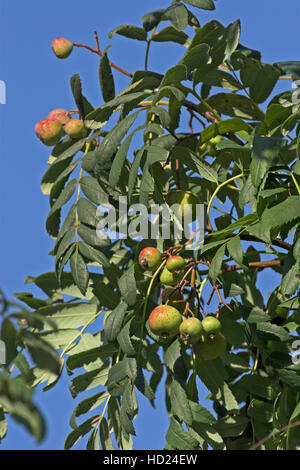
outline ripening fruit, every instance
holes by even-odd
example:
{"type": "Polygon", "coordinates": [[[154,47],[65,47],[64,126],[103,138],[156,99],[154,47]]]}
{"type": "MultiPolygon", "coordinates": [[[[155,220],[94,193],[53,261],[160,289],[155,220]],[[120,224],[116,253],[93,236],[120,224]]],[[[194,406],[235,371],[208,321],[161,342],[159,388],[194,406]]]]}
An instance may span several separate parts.
{"type": "Polygon", "coordinates": [[[71,138],[75,139],[79,139],[87,136],[88,131],[84,124],[85,123],[81,120],[76,118],[73,118],[68,120],[64,126],[64,130],[71,138]]]}
{"type": "Polygon", "coordinates": [[[182,321],[182,317],[179,311],[175,308],[168,305],[160,305],[154,309],[151,313],[149,317],[149,327],[152,333],[160,337],[165,339],[174,337],[178,334],[180,325],[182,321]]]}
{"type": "Polygon", "coordinates": [[[62,109],[55,109],[51,111],[48,116],[48,119],[60,122],[61,125],[65,125],[70,119],[66,110],[62,109]]]}
{"type": "Polygon", "coordinates": [[[36,124],[34,129],[37,136],[45,145],[50,146],[56,145],[60,140],[63,134],[63,129],[60,123],[57,121],[46,118],[41,120],[36,124]]]}
{"type": "Polygon", "coordinates": [[[176,286],[180,281],[182,277],[183,276],[179,273],[175,272],[171,272],[165,267],[162,272],[160,278],[160,282],[165,285],[168,286],[176,286]]]}
{"type": "Polygon", "coordinates": [[[180,325],[179,332],[180,330],[180,336],[182,340],[185,344],[195,344],[199,342],[204,332],[203,329],[201,321],[197,318],[195,317],[192,317],[184,319],[180,325]]]}
{"type": "Polygon", "coordinates": [[[152,272],[157,270],[160,265],[162,261],[162,256],[160,252],[157,248],[153,247],[147,247],[143,249],[142,249],[139,255],[139,265],[144,269],[152,272]]]}
{"type": "Polygon", "coordinates": [[[189,191],[178,190],[174,190],[167,194],[165,198],[166,202],[170,207],[176,204],[180,205],[179,206],[179,212],[180,213],[176,214],[176,210],[174,210],[176,217],[182,217],[182,223],[186,218],[189,223],[195,220],[197,216],[197,212],[196,209],[198,204],[200,204],[200,201],[197,195],[189,191]]]}
{"type": "Polygon", "coordinates": [[[170,272],[179,271],[183,269],[185,267],[186,263],[186,262],[183,257],[182,257],[178,255],[174,255],[169,257],[166,263],[166,267],[170,272]]]}
{"type": "MultiPolygon", "coordinates": [[[[204,360],[209,360],[216,359],[226,348],[226,344],[227,344],[225,336],[221,333],[217,333],[212,339],[208,336],[202,336],[202,341],[198,342],[197,344],[193,345],[193,350],[196,356],[204,360]]],[[[203,320],[202,323],[203,325],[203,320]]]]}
{"type": "Polygon", "coordinates": [[[208,335],[214,335],[218,334],[221,330],[221,324],[219,320],[216,317],[212,316],[206,316],[202,321],[202,325],[205,333],[208,335]]]}
{"type": "Polygon", "coordinates": [[[54,39],[51,46],[54,53],[58,58],[63,59],[68,57],[71,53],[73,49],[73,43],[67,39],[65,38],[57,37],[59,38],[54,39]]]}
{"type": "Polygon", "coordinates": [[[207,150],[213,145],[215,145],[220,142],[223,138],[222,136],[215,136],[208,141],[201,145],[200,145],[199,149],[200,153],[202,153],[207,150]]]}
{"type": "Polygon", "coordinates": [[[180,311],[182,313],[183,313],[185,309],[186,303],[185,301],[182,301],[182,296],[180,293],[179,289],[175,289],[172,287],[167,287],[162,290],[161,295],[162,296],[160,296],[162,304],[166,304],[168,300],[168,305],[173,307],[180,311]]]}

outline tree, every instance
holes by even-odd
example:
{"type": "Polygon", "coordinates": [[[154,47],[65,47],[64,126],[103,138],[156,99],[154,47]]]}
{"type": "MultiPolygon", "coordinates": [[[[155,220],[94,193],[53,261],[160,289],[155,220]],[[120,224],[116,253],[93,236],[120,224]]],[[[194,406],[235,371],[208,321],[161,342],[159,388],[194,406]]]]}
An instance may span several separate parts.
{"type": "MultiPolygon", "coordinates": [[[[0,438],[5,436],[5,414],[10,413],[40,440],[44,433],[43,419],[31,400],[32,389],[42,383],[45,391],[57,385],[64,366],[71,376],[70,392],[75,399],[83,390],[91,393],[75,409],[70,421],[72,429],[65,442],[67,450],[88,434],[88,449],[131,449],[140,392],[154,404],[157,387],[164,379],[166,390],[166,410],[171,418],[166,438],[166,449],[299,449],[300,391],[299,361],[291,354],[300,325],[299,287],[300,261],[299,224],[300,220],[299,103],[295,89],[273,96],[274,87],[282,77],[299,79],[300,63],[263,64],[260,52],[241,45],[239,20],[225,26],[213,20],[202,27],[188,6],[214,10],[214,0],[184,0],[172,2],[169,8],[145,14],[141,26],[121,25],[109,33],[145,42],[145,67],[131,74],[109,60],[109,50],[100,51],[98,37],[95,32],[96,47],[75,43],[72,47],[85,48],[100,57],[99,78],[104,103],[96,109],[82,93],[82,85],[78,73],[70,78],[77,110],[57,113],[52,129],[39,125],[36,132],[44,143],[54,145],[48,161],[49,167],[42,180],[42,192],[49,196],[50,210],[46,223],[47,231],[53,240],[54,271],[26,280],[41,288],[46,299],[23,293],[16,296],[29,307],[16,314],[6,310],[1,332],[2,341],[11,346],[0,384],[0,438]],[[148,70],[148,59],[152,44],[168,41],[182,45],[182,59],[164,74],[148,70]],[[170,209],[174,202],[184,204],[184,219],[195,219],[194,208],[198,205],[205,210],[205,244],[195,242],[199,227],[188,236],[181,230],[180,215],[170,209]],[[139,209],[162,205],[171,216],[170,237],[164,236],[165,220],[158,216],[140,227],[139,209]],[[128,87],[116,96],[114,78],[115,70],[128,76],[128,87]],[[198,389],[203,384],[208,388],[214,414],[199,402],[198,389]],[[201,323],[194,342],[192,327],[179,328],[180,319],[196,317],[201,323]],[[275,273],[272,291],[267,299],[262,293],[268,269],[275,273]],[[171,328],[155,328],[163,310],[173,314],[171,328]],[[102,230],[109,218],[98,208],[106,206],[116,218],[107,231],[102,230]],[[139,258],[145,247],[156,248],[157,259],[139,258]],[[110,232],[132,227],[125,237],[113,238],[110,232]],[[55,135],[47,141],[43,132],[53,131],[55,135]],[[150,236],[157,227],[160,231],[157,240],[150,236]],[[147,230],[148,237],[138,237],[142,228],[147,230]],[[19,371],[12,377],[12,369],[19,371]]],[[[69,40],[55,42],[68,45],[68,51],[59,50],[59,58],[66,58],[72,51],[69,40]]]]}

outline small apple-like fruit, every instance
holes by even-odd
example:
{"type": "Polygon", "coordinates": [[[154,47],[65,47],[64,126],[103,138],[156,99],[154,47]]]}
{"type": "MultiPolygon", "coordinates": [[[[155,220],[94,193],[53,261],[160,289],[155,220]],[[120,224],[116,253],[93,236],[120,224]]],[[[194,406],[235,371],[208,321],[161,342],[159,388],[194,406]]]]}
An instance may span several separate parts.
{"type": "Polygon", "coordinates": [[[171,272],[179,271],[183,269],[185,267],[186,263],[186,262],[183,257],[182,257],[178,255],[174,255],[169,257],[166,263],[166,268],[171,272]]]}
{"type": "Polygon", "coordinates": [[[34,129],[37,136],[41,141],[43,143],[48,146],[52,146],[57,144],[60,140],[63,134],[63,129],[61,125],[58,121],[51,120],[47,118],[41,120],[36,124],[34,129]]]}
{"type": "Polygon", "coordinates": [[[59,37],[55,39],[54,39],[51,46],[54,53],[58,58],[63,59],[68,57],[71,53],[73,49],[73,43],[67,39],[65,38],[59,37]]]}
{"type": "MultiPolygon", "coordinates": [[[[227,342],[225,336],[221,333],[217,333],[212,339],[208,336],[202,336],[202,340],[193,346],[193,350],[196,356],[204,360],[209,360],[216,359],[226,348],[227,342]]],[[[202,323],[203,326],[203,320],[202,323]]]]}
{"type": "Polygon", "coordinates": [[[220,142],[223,138],[222,136],[215,136],[206,142],[201,145],[200,145],[199,149],[200,153],[206,152],[205,151],[210,149],[213,145],[215,145],[220,142]]]}
{"type": "Polygon", "coordinates": [[[87,136],[88,131],[84,124],[84,123],[81,119],[73,118],[68,120],[64,126],[64,130],[71,138],[75,139],[79,139],[87,136]]]}
{"type": "Polygon", "coordinates": [[[202,324],[205,334],[210,335],[214,335],[218,334],[221,330],[221,324],[219,320],[216,317],[212,316],[207,316],[202,320],[202,324]]]}
{"type": "Polygon", "coordinates": [[[178,205],[178,209],[176,211],[176,206],[174,208],[174,213],[178,218],[182,217],[182,223],[186,219],[189,223],[195,220],[197,216],[197,205],[201,203],[197,195],[189,191],[178,190],[174,190],[166,195],[165,199],[168,205],[172,208],[173,205],[178,205]]]}
{"type": "Polygon", "coordinates": [[[197,318],[195,317],[191,317],[183,320],[181,324],[179,329],[181,338],[184,343],[187,344],[195,344],[199,342],[204,332],[201,321],[197,318]]]}
{"type": "Polygon", "coordinates": [[[179,290],[170,286],[163,289],[160,296],[161,300],[163,304],[169,303],[167,305],[171,306],[175,308],[182,313],[183,313],[185,309],[186,303],[187,302],[183,301],[182,296],[179,290]]]}
{"type": "Polygon", "coordinates": [[[65,125],[70,119],[66,110],[62,109],[55,109],[51,111],[48,116],[48,119],[60,122],[62,124],[60,125],[65,125]]]}
{"type": "Polygon", "coordinates": [[[157,248],[153,247],[147,247],[143,249],[142,249],[139,255],[138,261],[140,266],[144,269],[150,271],[156,271],[162,262],[162,256],[160,252],[157,248]]]}
{"type": "Polygon", "coordinates": [[[152,333],[160,337],[165,339],[175,337],[179,332],[179,328],[182,321],[182,317],[179,311],[175,308],[171,306],[167,305],[160,305],[154,309],[151,313],[149,317],[149,327],[152,333]]]}
{"type": "Polygon", "coordinates": [[[176,286],[180,281],[182,277],[183,276],[179,273],[175,272],[170,272],[165,266],[160,277],[160,282],[165,285],[168,286],[176,286]]]}

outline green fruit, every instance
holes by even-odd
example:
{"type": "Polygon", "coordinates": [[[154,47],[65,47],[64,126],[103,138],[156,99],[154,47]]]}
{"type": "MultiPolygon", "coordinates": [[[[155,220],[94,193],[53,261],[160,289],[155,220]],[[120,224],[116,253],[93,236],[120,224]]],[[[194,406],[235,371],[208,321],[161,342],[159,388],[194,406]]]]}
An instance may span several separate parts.
{"type": "Polygon", "coordinates": [[[176,286],[180,281],[182,277],[183,276],[179,273],[174,272],[174,273],[171,272],[165,267],[162,272],[160,278],[160,282],[168,286],[176,286]]]}
{"type": "Polygon", "coordinates": [[[165,339],[173,337],[178,334],[180,325],[182,321],[182,317],[179,311],[175,308],[168,305],[160,305],[154,309],[151,313],[149,317],[149,327],[152,333],[160,337],[165,339]]]}
{"type": "Polygon", "coordinates": [[[63,129],[61,125],[58,121],[51,120],[47,118],[40,121],[36,124],[34,129],[37,136],[41,141],[43,143],[48,146],[52,146],[57,144],[60,140],[63,134],[63,129]]]}
{"type": "Polygon", "coordinates": [[[161,298],[161,303],[166,304],[168,301],[168,305],[173,307],[175,308],[182,313],[183,313],[185,309],[186,303],[185,301],[182,301],[182,297],[180,293],[179,289],[175,289],[172,287],[166,287],[161,293],[160,299],[161,298]]]}
{"type": "Polygon", "coordinates": [[[184,319],[179,328],[180,334],[182,341],[186,344],[195,344],[199,342],[204,332],[203,329],[201,321],[197,318],[195,317],[192,317],[184,319]]]}
{"type": "MultiPolygon", "coordinates": [[[[216,359],[226,348],[226,343],[227,345],[226,339],[222,333],[217,333],[212,339],[208,336],[202,336],[202,340],[193,346],[193,350],[196,356],[204,360],[209,360],[216,359]]],[[[203,325],[203,320],[202,323],[203,325]]]]}
{"type": "Polygon", "coordinates": [[[166,263],[166,267],[170,272],[179,271],[183,269],[185,267],[186,263],[186,262],[183,257],[176,255],[169,257],[166,263]]]}
{"type": "Polygon", "coordinates": [[[210,149],[211,146],[215,145],[220,142],[223,138],[222,136],[215,136],[200,146],[199,149],[200,153],[206,152],[205,151],[210,149]]]}
{"type": "Polygon", "coordinates": [[[58,58],[63,59],[68,57],[71,53],[73,49],[73,43],[67,39],[65,38],[60,37],[55,39],[54,39],[51,46],[54,53],[58,58]]]}
{"type": "Polygon", "coordinates": [[[153,247],[147,247],[143,249],[142,249],[139,255],[139,264],[143,269],[151,271],[156,271],[162,262],[162,256],[160,252],[157,248],[153,247]]]}
{"type": "Polygon", "coordinates": [[[182,218],[182,222],[187,219],[187,222],[191,222],[195,220],[197,216],[197,207],[200,203],[198,196],[189,191],[175,190],[170,192],[170,193],[166,195],[165,199],[167,203],[171,208],[175,214],[177,218],[182,218]]]}
{"type": "Polygon", "coordinates": [[[71,138],[75,139],[79,139],[87,136],[88,132],[86,127],[85,126],[83,121],[79,119],[75,118],[68,120],[64,126],[64,130],[71,138]]]}
{"type": "Polygon", "coordinates": [[[211,316],[206,316],[202,321],[202,325],[205,333],[208,335],[214,335],[220,332],[221,330],[221,324],[219,320],[215,317],[211,316]]]}

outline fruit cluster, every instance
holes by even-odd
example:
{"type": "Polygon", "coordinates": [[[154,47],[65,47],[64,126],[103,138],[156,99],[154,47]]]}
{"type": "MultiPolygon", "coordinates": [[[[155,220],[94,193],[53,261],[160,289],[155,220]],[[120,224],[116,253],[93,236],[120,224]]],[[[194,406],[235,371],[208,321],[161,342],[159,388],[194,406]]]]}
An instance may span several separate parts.
{"type": "Polygon", "coordinates": [[[156,307],[150,314],[148,321],[149,328],[152,333],[160,339],[165,340],[171,339],[178,335],[183,343],[188,347],[192,347],[194,354],[198,357],[205,360],[209,360],[217,358],[225,349],[227,343],[225,337],[221,332],[221,324],[218,318],[212,315],[205,315],[203,319],[189,308],[189,302],[183,298],[182,281],[186,276],[185,268],[188,266],[186,260],[181,256],[167,253],[161,254],[157,248],[153,247],[146,247],[140,251],[138,262],[142,269],[153,272],[157,271],[161,266],[160,281],[164,286],[160,296],[161,304],[156,307]],[[165,267],[162,266],[165,257],[165,267]]]}
{"type": "Polygon", "coordinates": [[[63,109],[55,109],[49,113],[48,117],[41,120],[35,125],[35,132],[37,136],[41,142],[48,146],[52,146],[57,144],[63,136],[67,134],[70,138],[75,139],[79,139],[87,136],[88,131],[81,119],[74,118],[70,118],[70,113],[63,109]]]}

